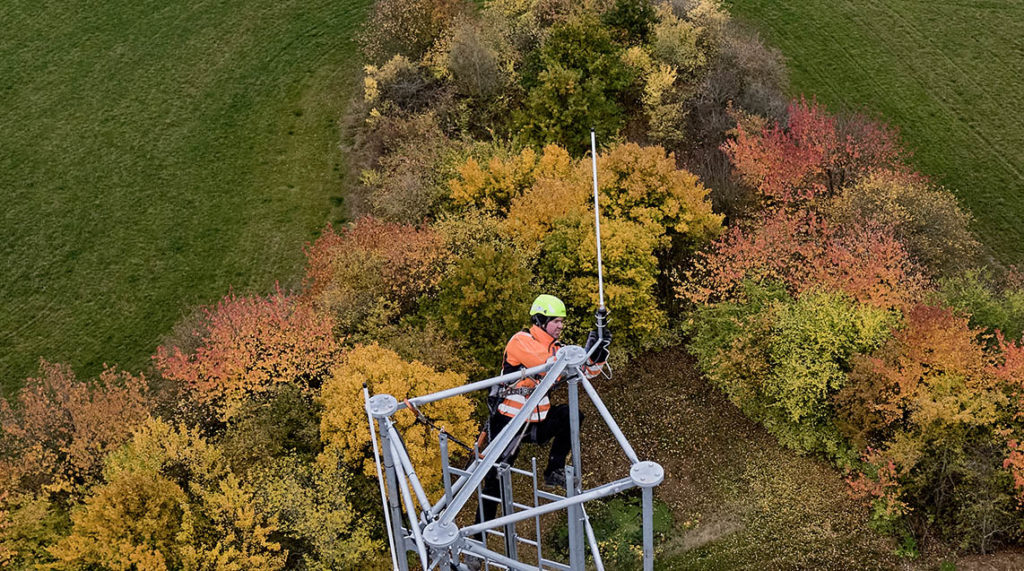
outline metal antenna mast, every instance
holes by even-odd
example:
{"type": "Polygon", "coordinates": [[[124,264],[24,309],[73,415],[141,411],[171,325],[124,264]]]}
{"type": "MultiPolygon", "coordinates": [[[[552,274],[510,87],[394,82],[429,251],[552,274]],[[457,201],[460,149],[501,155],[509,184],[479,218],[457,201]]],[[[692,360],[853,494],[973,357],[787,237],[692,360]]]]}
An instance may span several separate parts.
{"type": "Polygon", "coordinates": [[[596,136],[594,129],[591,129],[592,157],[593,181],[594,211],[595,219],[596,245],[598,268],[599,302],[599,309],[604,310],[605,308],[603,286],[602,253],[601,246],[600,224],[598,196],[597,159],[596,136]]]}

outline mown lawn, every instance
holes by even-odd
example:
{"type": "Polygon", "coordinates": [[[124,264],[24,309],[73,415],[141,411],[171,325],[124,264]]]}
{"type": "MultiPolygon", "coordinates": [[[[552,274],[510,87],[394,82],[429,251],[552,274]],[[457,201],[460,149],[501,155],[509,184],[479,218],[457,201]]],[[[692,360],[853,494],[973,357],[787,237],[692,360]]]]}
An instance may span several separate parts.
{"type": "Polygon", "coordinates": [[[0,5],[0,188],[3,204],[0,228],[0,382],[8,393],[35,371],[38,358],[67,362],[85,375],[96,373],[105,362],[136,370],[145,367],[158,341],[190,307],[211,302],[228,292],[269,292],[279,279],[286,288],[298,280],[303,244],[340,211],[340,181],[346,167],[338,147],[337,121],[358,84],[359,63],[354,38],[370,0],[174,2],[130,1],[44,3],[9,0],[0,5]]]}
{"type": "Polygon", "coordinates": [[[1020,264],[1024,259],[1024,116],[1019,103],[1024,96],[1024,3],[1004,1],[951,2],[863,0],[730,0],[731,13],[752,25],[787,57],[794,94],[813,95],[833,109],[865,110],[900,128],[905,143],[915,151],[914,165],[953,191],[974,214],[978,233],[1000,261],[1020,264]]]}

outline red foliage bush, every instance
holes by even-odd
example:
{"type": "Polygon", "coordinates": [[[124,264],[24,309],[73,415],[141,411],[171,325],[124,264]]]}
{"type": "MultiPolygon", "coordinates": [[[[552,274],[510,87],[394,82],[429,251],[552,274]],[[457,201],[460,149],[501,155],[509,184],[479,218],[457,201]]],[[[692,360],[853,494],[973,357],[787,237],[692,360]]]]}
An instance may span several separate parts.
{"type": "Polygon", "coordinates": [[[737,293],[743,281],[749,279],[762,284],[773,281],[783,282],[794,295],[813,288],[847,293],[858,301],[880,307],[902,307],[918,298],[924,284],[919,272],[901,244],[888,229],[870,225],[844,227],[831,223],[813,211],[806,210],[790,211],[779,209],[771,212],[763,219],[745,226],[736,225],[697,261],[697,279],[687,293],[692,302],[705,303],[717,299],[729,299],[737,293]]]}
{"type": "Polygon", "coordinates": [[[202,343],[192,352],[185,352],[179,347],[160,346],[153,360],[164,378],[180,382],[193,391],[200,402],[214,405],[223,419],[231,418],[247,397],[267,392],[279,384],[291,383],[303,387],[318,387],[339,356],[339,346],[333,334],[333,322],[329,315],[318,312],[308,303],[278,291],[269,297],[237,297],[233,294],[226,296],[213,308],[206,309],[206,318],[196,333],[202,343]]]}
{"type": "Polygon", "coordinates": [[[789,204],[823,195],[831,195],[872,170],[883,168],[903,171],[903,158],[907,154],[898,143],[897,134],[890,128],[857,114],[841,118],[829,114],[815,101],[802,98],[789,104],[787,126],[776,124],[763,127],[760,132],[748,132],[741,123],[737,128],[735,139],[727,141],[722,147],[731,160],[736,173],[744,182],[757,189],[771,202],[789,204]]]}

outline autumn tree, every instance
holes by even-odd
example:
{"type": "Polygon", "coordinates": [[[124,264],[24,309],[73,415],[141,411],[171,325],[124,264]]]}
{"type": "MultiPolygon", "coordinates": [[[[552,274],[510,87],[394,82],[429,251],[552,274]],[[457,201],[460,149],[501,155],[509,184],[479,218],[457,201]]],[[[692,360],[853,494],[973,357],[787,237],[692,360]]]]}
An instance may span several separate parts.
{"type": "Polygon", "coordinates": [[[111,368],[105,369],[93,383],[78,380],[69,366],[41,361],[39,377],[29,378],[17,397],[17,404],[13,406],[6,400],[0,400],[0,472],[3,489],[9,492],[81,494],[98,479],[106,455],[126,441],[136,426],[148,417],[153,405],[148,393],[145,378],[111,368]]]}
{"type": "Polygon", "coordinates": [[[932,187],[919,176],[901,172],[877,171],[866,176],[848,187],[824,206],[823,211],[839,224],[850,226],[869,220],[893,229],[895,235],[906,247],[908,253],[933,275],[950,276],[972,266],[981,246],[970,230],[971,216],[960,208],[955,197],[949,192],[932,187]]]}
{"type": "Polygon", "coordinates": [[[193,392],[198,401],[213,406],[222,420],[228,420],[236,414],[247,399],[265,394],[279,386],[289,384],[306,389],[318,387],[336,360],[340,350],[334,336],[332,316],[315,310],[311,304],[300,298],[286,295],[279,290],[268,297],[240,297],[230,294],[213,307],[205,310],[205,318],[194,334],[202,341],[194,351],[184,351],[178,347],[160,346],[154,358],[155,364],[165,378],[181,383],[193,392]]]}
{"type": "Polygon", "coordinates": [[[812,210],[790,211],[777,208],[759,219],[734,227],[701,255],[691,279],[682,288],[683,295],[699,304],[733,297],[745,279],[764,284],[778,280],[795,294],[814,288],[846,293],[858,301],[881,307],[901,307],[921,297],[925,283],[918,268],[891,230],[871,224],[843,226],[832,222],[812,210]]]}
{"type": "Polygon", "coordinates": [[[838,117],[829,114],[816,102],[802,99],[789,104],[787,123],[764,126],[759,132],[748,132],[741,123],[736,130],[735,138],[726,142],[723,146],[739,178],[759,191],[769,202],[788,204],[821,196],[831,196],[875,169],[902,170],[904,153],[893,130],[861,115],[838,117]]]}
{"type": "MultiPolygon", "coordinates": [[[[364,471],[368,476],[376,474],[370,449],[369,430],[362,394],[363,382],[373,394],[389,394],[399,399],[422,395],[463,385],[468,379],[454,372],[438,372],[418,362],[405,362],[394,352],[374,344],[357,347],[348,352],[325,384],[320,398],[324,408],[321,424],[321,434],[326,447],[321,462],[328,463],[340,458],[364,471]]],[[[441,470],[437,434],[417,421],[411,411],[400,411],[391,418],[401,434],[416,472],[424,486],[435,492],[441,487],[441,470]]],[[[471,417],[475,405],[466,397],[458,396],[422,406],[422,411],[455,438],[467,442],[476,437],[478,427],[471,417]]]]}
{"type": "Polygon", "coordinates": [[[288,552],[287,568],[303,568],[311,570],[347,569],[363,567],[368,561],[378,561],[387,557],[384,552],[386,545],[380,540],[382,521],[376,521],[372,516],[379,507],[379,496],[372,494],[374,512],[359,512],[353,498],[356,493],[352,486],[353,477],[344,471],[335,463],[316,463],[292,456],[285,456],[260,465],[251,474],[255,492],[254,501],[259,512],[274,518],[278,527],[274,536],[288,552]]]}
{"type": "Polygon", "coordinates": [[[414,0],[410,1],[378,0],[374,5],[368,24],[360,39],[364,53],[371,62],[378,63],[385,61],[398,53],[414,60],[419,59],[428,51],[442,31],[452,24],[455,18],[467,9],[467,4],[461,0],[414,0]]]}
{"type": "Polygon", "coordinates": [[[13,404],[0,399],[0,511],[5,515],[0,533],[0,551],[12,566],[25,568],[52,561],[47,549],[66,533],[69,510],[99,482],[105,456],[128,440],[135,427],[145,420],[154,406],[145,378],[108,368],[91,382],[78,379],[68,366],[41,361],[40,376],[28,379],[13,404]]]}
{"type": "MultiPolygon", "coordinates": [[[[893,438],[896,432],[904,434],[899,444],[905,449],[894,458],[901,466],[908,466],[926,441],[939,436],[928,433],[952,422],[983,426],[995,422],[1005,397],[998,389],[997,379],[988,372],[989,360],[974,331],[969,328],[967,320],[944,308],[920,305],[912,308],[905,315],[906,325],[875,355],[858,359],[851,374],[851,383],[837,399],[841,402],[842,415],[850,435],[859,444],[876,446],[893,438]]],[[[896,454],[896,449],[890,448],[890,454],[896,454]]]]}
{"type": "Polygon", "coordinates": [[[496,30],[485,30],[471,21],[463,21],[456,25],[445,63],[446,71],[451,75],[453,82],[460,93],[470,97],[483,98],[495,95],[502,86],[505,78],[501,68],[500,55],[497,50],[491,47],[485,34],[496,30]]]}
{"type": "MultiPolygon", "coordinates": [[[[474,207],[488,213],[507,214],[512,202],[535,186],[546,187],[572,176],[575,172],[573,161],[566,150],[556,145],[546,145],[540,153],[527,146],[516,154],[500,147],[492,147],[489,157],[482,162],[475,157],[471,157],[456,169],[457,176],[449,181],[451,197],[455,204],[462,207],[474,207]]],[[[550,208],[536,212],[537,216],[548,217],[552,216],[550,208]]],[[[577,198],[562,208],[573,208],[577,198]]],[[[551,201],[552,206],[560,203],[557,199],[551,201]]]]}
{"type": "MultiPolygon", "coordinates": [[[[602,207],[602,239],[608,307],[616,314],[617,344],[626,354],[657,346],[668,337],[668,315],[658,297],[663,262],[686,257],[696,247],[721,232],[721,217],[713,213],[706,198],[707,191],[692,174],[676,168],[673,157],[660,148],[626,144],[612,147],[598,157],[599,194],[602,207]]],[[[539,155],[527,148],[517,155],[497,155],[484,165],[475,160],[467,161],[451,184],[453,200],[492,213],[498,221],[496,233],[531,258],[541,287],[560,292],[574,313],[566,338],[581,337],[598,302],[594,285],[597,281],[596,244],[593,227],[591,161],[571,159],[565,150],[551,144],[539,155]]]]}
{"type": "Polygon", "coordinates": [[[879,465],[888,465],[888,488],[897,485],[900,498],[921,518],[926,518],[944,536],[983,552],[1015,535],[1021,516],[1014,513],[1012,479],[1003,464],[1007,454],[1003,427],[1010,419],[1006,413],[1009,402],[1004,383],[1016,376],[1015,354],[990,353],[966,319],[945,308],[919,305],[906,312],[905,325],[880,350],[854,360],[847,385],[835,397],[838,424],[857,446],[870,446],[874,451],[859,475],[860,482],[879,482],[879,465]]]}
{"type": "Polygon", "coordinates": [[[286,554],[270,536],[277,528],[277,521],[256,511],[253,489],[230,470],[219,450],[195,432],[153,419],[146,422],[133,436],[129,444],[109,457],[104,468],[104,482],[86,500],[83,508],[73,513],[71,534],[50,550],[65,567],[96,566],[117,569],[223,568],[228,569],[282,569],[286,554]]]}
{"type": "Polygon", "coordinates": [[[306,250],[306,298],[328,315],[340,332],[362,334],[397,320],[402,315],[410,313],[417,307],[420,296],[435,291],[449,262],[442,238],[430,228],[382,222],[370,217],[365,217],[338,233],[330,227],[306,250]]]}

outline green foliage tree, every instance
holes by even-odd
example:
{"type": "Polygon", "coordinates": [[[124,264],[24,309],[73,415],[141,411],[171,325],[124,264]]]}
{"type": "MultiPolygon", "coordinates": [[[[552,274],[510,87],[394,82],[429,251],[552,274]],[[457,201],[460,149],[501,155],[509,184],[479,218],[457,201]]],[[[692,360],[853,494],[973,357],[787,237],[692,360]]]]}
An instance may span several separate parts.
{"type": "Polygon", "coordinates": [[[654,6],[650,0],[615,0],[611,7],[601,15],[601,22],[608,27],[614,39],[625,45],[639,45],[647,42],[656,21],[656,14],[654,6]]]}
{"type": "Polygon", "coordinates": [[[1004,285],[999,285],[991,274],[982,270],[969,270],[962,273],[939,280],[937,298],[942,303],[969,317],[971,327],[986,330],[990,335],[998,331],[1007,339],[1019,341],[1024,331],[1024,288],[1012,282],[1004,285]]]}
{"type": "Polygon", "coordinates": [[[508,247],[503,248],[488,244],[479,246],[472,256],[459,261],[441,284],[438,300],[438,314],[447,331],[466,340],[469,350],[480,364],[493,370],[509,337],[526,323],[523,318],[524,310],[537,292],[528,259],[516,249],[508,247]]]}
{"type": "Polygon", "coordinates": [[[747,282],[741,301],[720,303],[699,308],[694,321],[692,348],[703,371],[748,415],[761,422],[787,446],[805,452],[820,452],[842,462],[849,461],[850,449],[835,424],[832,397],[844,387],[853,355],[874,350],[890,336],[898,318],[891,312],[854,301],[843,294],[811,292],[794,299],[778,286],[764,287],[747,282]]]}
{"type": "Polygon", "coordinates": [[[352,500],[355,493],[350,483],[352,479],[336,462],[312,463],[301,457],[285,456],[261,464],[250,474],[255,490],[254,500],[259,512],[270,515],[279,523],[275,537],[289,553],[285,568],[294,569],[322,570],[363,568],[368,562],[386,558],[384,544],[379,538],[383,521],[375,521],[368,513],[359,513],[352,500]]]}
{"type": "Polygon", "coordinates": [[[216,443],[235,473],[244,474],[253,467],[267,464],[274,459],[288,455],[311,463],[322,449],[319,434],[319,408],[309,392],[293,385],[283,385],[261,396],[247,400],[225,426],[216,443]]]}
{"type": "MultiPolygon", "coordinates": [[[[673,339],[666,310],[660,305],[655,293],[658,274],[658,260],[655,254],[660,241],[638,223],[628,220],[609,219],[602,226],[602,242],[606,303],[612,314],[615,333],[615,352],[619,358],[662,346],[673,339]]],[[[586,217],[558,219],[545,237],[538,265],[538,275],[548,291],[557,291],[573,313],[562,336],[568,339],[582,339],[592,322],[592,310],[598,306],[596,250],[596,243],[591,222],[586,217]]]]}
{"type": "Polygon", "coordinates": [[[515,115],[514,129],[521,132],[527,142],[538,145],[556,143],[574,153],[583,153],[588,147],[587,131],[592,126],[601,140],[608,140],[616,135],[623,124],[628,93],[636,79],[635,73],[624,63],[621,56],[622,48],[613,41],[610,33],[591,12],[583,12],[561,23],[553,25],[538,51],[536,71],[524,73],[523,84],[527,94],[521,111],[515,115]]]}

